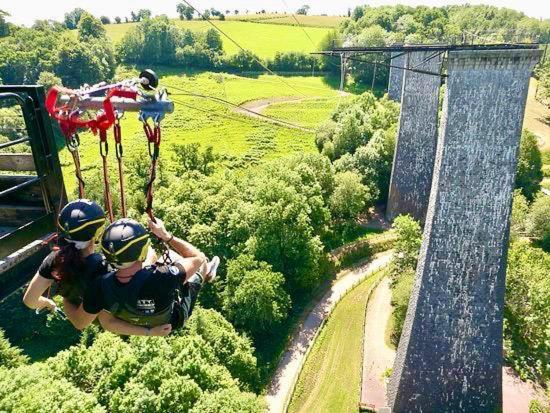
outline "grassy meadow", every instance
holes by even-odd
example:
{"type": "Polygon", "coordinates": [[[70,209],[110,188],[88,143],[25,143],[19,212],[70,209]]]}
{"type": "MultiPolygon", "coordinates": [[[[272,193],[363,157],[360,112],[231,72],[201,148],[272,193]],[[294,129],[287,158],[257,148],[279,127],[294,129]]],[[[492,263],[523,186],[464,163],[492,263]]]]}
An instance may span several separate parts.
{"type": "MultiPolygon", "coordinates": [[[[300,27],[283,24],[260,24],[252,22],[232,20],[214,21],[217,26],[231,37],[244,48],[252,51],[262,58],[273,58],[278,51],[314,52],[317,46],[326,33],[332,29],[328,27],[303,27],[315,45],[313,45],[300,27]]],[[[115,43],[119,42],[127,31],[137,23],[106,24],[107,35],[115,43]]],[[[212,27],[207,21],[201,20],[174,20],[179,27],[196,31],[205,31],[212,27]]],[[[237,53],[240,49],[226,38],[222,36],[224,51],[230,55],[237,53]]]]}
{"type": "Polygon", "coordinates": [[[262,14],[226,16],[226,20],[246,21],[267,24],[276,24],[298,26],[297,19],[301,26],[310,27],[324,27],[337,28],[340,23],[348,19],[347,17],[337,16],[307,15],[296,15],[296,20],[291,14],[262,14]]]}
{"type": "Polygon", "coordinates": [[[357,412],[359,398],[362,362],[362,347],[363,329],[365,310],[369,293],[375,285],[381,275],[375,274],[361,283],[341,300],[322,329],[308,356],[298,380],[288,409],[288,413],[341,412],[357,412]]]}

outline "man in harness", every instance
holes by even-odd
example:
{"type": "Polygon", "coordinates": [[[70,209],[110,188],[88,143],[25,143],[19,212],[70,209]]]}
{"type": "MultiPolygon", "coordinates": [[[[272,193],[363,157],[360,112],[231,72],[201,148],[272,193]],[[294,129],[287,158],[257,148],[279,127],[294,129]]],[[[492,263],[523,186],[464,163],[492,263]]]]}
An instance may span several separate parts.
{"type": "Polygon", "coordinates": [[[191,244],[176,237],[168,232],[161,220],[149,221],[149,229],[171,248],[172,264],[143,265],[150,244],[149,235],[144,227],[135,220],[124,218],[113,222],[104,232],[101,243],[102,250],[107,260],[117,269],[96,279],[86,291],[79,311],[82,329],[91,323],[103,309],[109,314],[99,320],[105,329],[110,330],[111,324],[115,327],[117,320],[123,320],[135,326],[136,330],[135,334],[150,335],[151,329],[160,326],[168,332],[182,326],[191,314],[199,292],[204,283],[212,281],[215,277],[220,258],[214,257],[209,263],[204,254],[191,244]]]}

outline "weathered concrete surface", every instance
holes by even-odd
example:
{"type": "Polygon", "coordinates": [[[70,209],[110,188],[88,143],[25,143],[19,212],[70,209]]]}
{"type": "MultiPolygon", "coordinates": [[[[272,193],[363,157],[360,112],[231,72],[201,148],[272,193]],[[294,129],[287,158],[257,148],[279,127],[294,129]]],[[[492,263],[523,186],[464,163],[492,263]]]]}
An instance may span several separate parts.
{"type": "MultiPolygon", "coordinates": [[[[431,186],[437,141],[438,103],[441,78],[437,76],[414,72],[407,70],[405,72],[397,139],[392,172],[386,213],[387,219],[391,221],[400,214],[408,214],[420,221],[424,222],[428,205],[431,186]]],[[[406,67],[439,73],[441,65],[441,56],[433,57],[433,52],[413,52],[407,54],[406,67]]]]}
{"type": "Polygon", "coordinates": [[[405,66],[406,62],[406,54],[403,54],[403,52],[392,52],[391,66],[398,66],[390,68],[389,80],[388,85],[388,97],[393,100],[399,102],[401,101],[401,96],[403,81],[404,70],[396,68],[405,66]]]}
{"type": "Polygon", "coordinates": [[[536,50],[508,50],[504,51],[449,51],[447,93],[445,99],[440,141],[437,150],[433,184],[415,282],[399,347],[388,389],[388,401],[394,412],[444,411],[448,412],[499,411],[502,407],[502,327],[509,221],[519,141],[530,73],[541,52],[536,50]]]}

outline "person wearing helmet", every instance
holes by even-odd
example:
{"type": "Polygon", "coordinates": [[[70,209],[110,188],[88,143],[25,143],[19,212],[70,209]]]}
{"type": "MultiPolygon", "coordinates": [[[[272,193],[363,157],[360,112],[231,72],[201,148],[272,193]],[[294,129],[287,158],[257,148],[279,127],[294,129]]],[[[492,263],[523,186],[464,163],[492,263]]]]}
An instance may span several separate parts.
{"type": "Polygon", "coordinates": [[[79,199],[67,204],[61,211],[58,221],[59,232],[58,245],[43,261],[24,294],[23,303],[34,310],[47,309],[53,311],[56,307],[55,301],[42,295],[55,283],[57,287],[57,292],[64,298],[64,307],[69,320],[81,302],[83,293],[91,279],[109,271],[102,255],[94,253],[95,242],[100,237],[106,221],[106,217],[102,208],[95,202],[85,199],[79,199]]]}
{"type": "MultiPolygon", "coordinates": [[[[83,295],[93,279],[109,272],[109,268],[103,255],[94,252],[96,242],[102,234],[106,220],[105,211],[96,203],[86,199],[79,199],[67,204],[60,213],[58,220],[59,235],[58,245],[43,261],[24,294],[23,301],[25,305],[32,309],[40,310],[45,309],[52,311],[57,308],[56,303],[50,298],[43,295],[54,283],[56,287],[56,292],[63,297],[63,307],[68,319],[77,327],[79,322],[78,315],[78,309],[82,302],[83,295]]],[[[121,334],[131,332],[135,334],[140,334],[135,327],[126,323],[120,322],[111,327],[121,334]]],[[[165,335],[160,329],[155,335],[165,335]]],[[[141,329],[141,334],[145,334],[145,329],[141,329]]]]}
{"type": "Polygon", "coordinates": [[[172,329],[181,327],[190,316],[200,290],[203,284],[214,279],[219,262],[219,258],[215,256],[209,264],[204,254],[191,244],[175,237],[166,230],[161,220],[149,221],[149,227],[153,233],[172,248],[170,254],[173,262],[169,265],[144,265],[144,259],[150,242],[147,230],[136,221],[124,218],[114,222],[104,232],[101,243],[101,247],[108,261],[116,270],[96,279],[85,293],[81,310],[86,320],[85,325],[91,323],[99,313],[106,309],[110,316],[109,320],[101,320],[104,329],[111,330],[111,324],[123,320],[131,324],[151,329],[170,323],[172,329]]]}

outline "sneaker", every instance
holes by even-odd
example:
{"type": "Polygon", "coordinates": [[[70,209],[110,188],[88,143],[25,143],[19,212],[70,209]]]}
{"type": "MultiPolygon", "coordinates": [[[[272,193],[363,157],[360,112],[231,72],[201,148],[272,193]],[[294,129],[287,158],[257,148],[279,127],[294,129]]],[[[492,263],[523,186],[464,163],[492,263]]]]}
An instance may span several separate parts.
{"type": "Polygon", "coordinates": [[[217,270],[220,263],[220,259],[218,256],[214,256],[207,265],[207,273],[205,276],[205,281],[208,282],[213,282],[215,279],[217,274],[217,270]]]}

